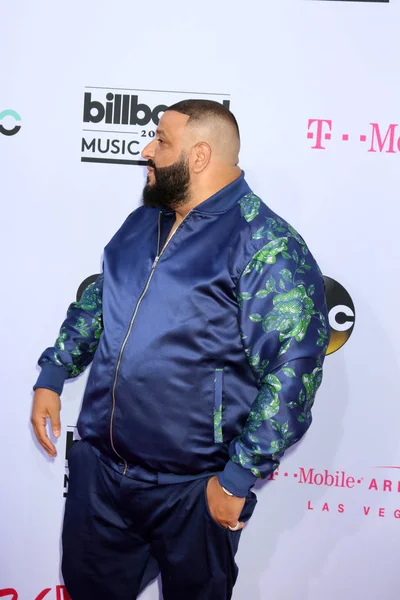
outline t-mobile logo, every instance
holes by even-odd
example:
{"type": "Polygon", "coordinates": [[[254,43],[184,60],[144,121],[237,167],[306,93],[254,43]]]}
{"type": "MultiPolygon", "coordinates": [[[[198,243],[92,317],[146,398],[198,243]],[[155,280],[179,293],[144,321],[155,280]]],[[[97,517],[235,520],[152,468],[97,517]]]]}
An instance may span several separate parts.
{"type": "Polygon", "coordinates": [[[400,132],[397,128],[400,126],[394,123],[384,126],[376,122],[370,122],[366,133],[357,134],[340,131],[333,126],[333,121],[329,119],[308,119],[307,139],[311,141],[311,149],[316,150],[326,150],[330,144],[339,142],[352,143],[357,142],[367,146],[368,153],[387,153],[394,154],[400,152],[400,132]]]}

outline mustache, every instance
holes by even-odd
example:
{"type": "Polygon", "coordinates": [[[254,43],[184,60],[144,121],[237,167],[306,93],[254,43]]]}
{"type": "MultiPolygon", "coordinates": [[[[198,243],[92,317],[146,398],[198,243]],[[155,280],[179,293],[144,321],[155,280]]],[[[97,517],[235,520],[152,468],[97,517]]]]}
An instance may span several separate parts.
{"type": "Polygon", "coordinates": [[[148,159],[147,166],[152,167],[150,168],[156,169],[155,163],[150,159],[148,159]]]}

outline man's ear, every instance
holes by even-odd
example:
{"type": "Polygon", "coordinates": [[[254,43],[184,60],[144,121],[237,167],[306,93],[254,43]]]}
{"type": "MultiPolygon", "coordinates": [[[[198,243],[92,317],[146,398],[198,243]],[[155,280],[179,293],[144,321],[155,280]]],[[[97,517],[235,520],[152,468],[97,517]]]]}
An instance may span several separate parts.
{"type": "Polygon", "coordinates": [[[192,165],[193,171],[197,174],[202,172],[208,165],[211,159],[211,148],[209,144],[205,142],[200,142],[194,146],[193,151],[193,161],[192,165]]]}

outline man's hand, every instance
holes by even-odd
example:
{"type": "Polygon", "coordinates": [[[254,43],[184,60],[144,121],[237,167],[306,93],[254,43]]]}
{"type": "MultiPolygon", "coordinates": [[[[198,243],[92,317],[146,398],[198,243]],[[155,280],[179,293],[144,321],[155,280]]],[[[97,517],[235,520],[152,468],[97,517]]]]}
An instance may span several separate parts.
{"type": "Polygon", "coordinates": [[[212,476],[208,482],[206,491],[209,510],[212,517],[223,527],[236,527],[239,523],[238,530],[242,529],[246,523],[239,522],[239,517],[243,509],[245,502],[245,498],[233,497],[226,494],[223,490],[218,480],[217,476],[212,476]]]}
{"type": "Polygon", "coordinates": [[[38,388],[35,392],[33,402],[31,421],[36,436],[39,442],[50,457],[55,457],[57,454],[55,447],[47,435],[46,424],[47,417],[51,422],[51,426],[54,437],[59,438],[61,429],[60,416],[61,403],[59,395],[55,392],[44,388],[38,388]]]}

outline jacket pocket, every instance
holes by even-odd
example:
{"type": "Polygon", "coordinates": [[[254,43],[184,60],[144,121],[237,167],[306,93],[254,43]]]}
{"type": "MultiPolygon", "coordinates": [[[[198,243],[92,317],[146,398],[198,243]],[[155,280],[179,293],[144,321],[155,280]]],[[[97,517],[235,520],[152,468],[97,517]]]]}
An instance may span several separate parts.
{"type": "Polygon", "coordinates": [[[223,443],[222,420],[222,410],[223,388],[223,368],[216,368],[214,374],[214,443],[223,443]]]}

